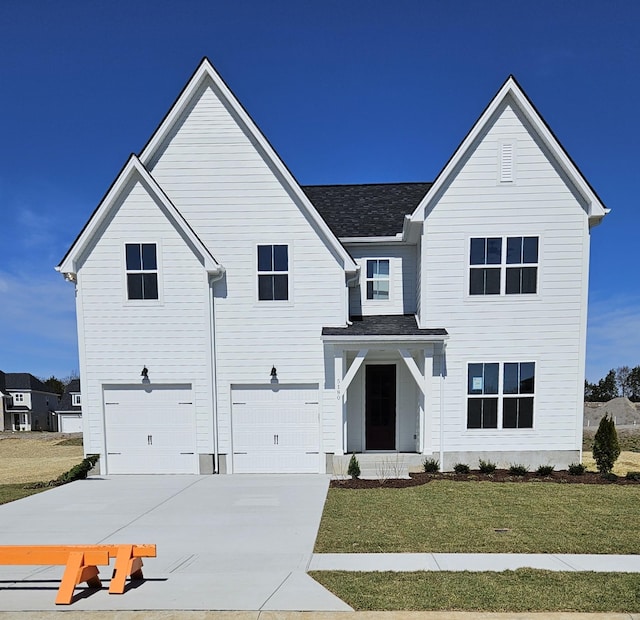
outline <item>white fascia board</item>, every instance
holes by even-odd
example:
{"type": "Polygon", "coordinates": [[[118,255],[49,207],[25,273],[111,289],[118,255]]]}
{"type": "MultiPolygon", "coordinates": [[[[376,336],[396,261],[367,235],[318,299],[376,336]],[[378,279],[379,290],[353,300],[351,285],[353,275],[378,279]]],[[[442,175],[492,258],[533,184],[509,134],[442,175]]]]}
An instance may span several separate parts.
{"type": "Polygon", "coordinates": [[[206,79],[210,79],[219,93],[229,105],[265,155],[270,160],[289,188],[309,215],[328,242],[342,261],[344,270],[350,273],[357,272],[357,266],[355,262],[331,230],[304,193],[296,180],[255,123],[207,58],[204,58],[202,62],[170,111],[160,125],[141,153],[140,158],[141,162],[146,165],[153,157],[156,151],[190,102],[197,90],[206,79]]]}
{"type": "Polygon", "coordinates": [[[438,176],[422,201],[418,204],[411,217],[411,222],[424,220],[425,210],[439,192],[454,170],[495,112],[505,99],[510,96],[529,121],[552,154],[586,201],[588,205],[588,217],[593,218],[602,218],[608,211],[558,141],[532,104],[517,83],[513,75],[509,77],[489,104],[438,176]]]}
{"type": "Polygon", "coordinates": [[[428,343],[441,343],[449,339],[449,335],[442,335],[438,336],[430,335],[417,335],[413,336],[399,335],[358,336],[350,335],[351,336],[333,335],[324,335],[320,338],[325,342],[332,342],[344,344],[352,344],[356,345],[361,349],[367,348],[368,345],[383,344],[389,344],[395,346],[399,346],[403,344],[428,343]]]}
{"type": "Polygon", "coordinates": [[[91,217],[89,221],[61,262],[55,269],[64,274],[67,279],[74,280],[77,272],[77,259],[98,231],[124,189],[134,176],[138,176],[150,193],[161,202],[173,220],[175,225],[190,241],[202,256],[205,269],[212,274],[224,273],[224,268],[215,259],[147,170],[135,155],[131,156],[121,172],[91,217]]]}
{"type": "Polygon", "coordinates": [[[401,232],[400,234],[393,236],[362,237],[341,237],[339,240],[344,244],[382,244],[386,245],[393,244],[400,244],[405,243],[401,232]]]}

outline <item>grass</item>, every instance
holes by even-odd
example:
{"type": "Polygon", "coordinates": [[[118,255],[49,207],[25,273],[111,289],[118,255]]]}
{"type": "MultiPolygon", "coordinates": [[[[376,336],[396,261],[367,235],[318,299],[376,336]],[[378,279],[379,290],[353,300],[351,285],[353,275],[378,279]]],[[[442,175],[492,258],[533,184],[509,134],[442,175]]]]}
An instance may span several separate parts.
{"type": "Polygon", "coordinates": [[[538,482],[521,483],[457,482],[438,480],[421,486],[399,489],[386,488],[362,490],[329,489],[315,548],[316,553],[390,552],[549,553],[593,553],[634,554],[638,552],[638,544],[633,532],[640,531],[640,486],[561,484],[538,482]],[[494,531],[506,528],[506,532],[494,531]]]}
{"type": "Polygon", "coordinates": [[[22,484],[0,484],[0,504],[4,504],[41,492],[46,489],[39,489],[27,488],[22,484]]]}
{"type": "Polygon", "coordinates": [[[368,572],[314,571],[311,576],[357,610],[427,610],[503,612],[567,611],[582,612],[614,612],[629,613],[640,612],[640,575],[627,573],[558,572],[529,569],[520,569],[515,571],[495,572],[368,572]]]}

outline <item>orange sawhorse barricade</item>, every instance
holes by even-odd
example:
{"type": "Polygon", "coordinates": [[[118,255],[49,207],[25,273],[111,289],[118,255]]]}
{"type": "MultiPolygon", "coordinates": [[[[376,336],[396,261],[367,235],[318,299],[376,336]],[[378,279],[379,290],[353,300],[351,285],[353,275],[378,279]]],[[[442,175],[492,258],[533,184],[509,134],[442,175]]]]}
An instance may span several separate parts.
{"type": "Polygon", "coordinates": [[[108,566],[111,559],[115,558],[115,565],[109,589],[109,594],[120,594],[124,593],[126,579],[139,580],[143,579],[142,568],[142,557],[156,557],[156,544],[126,545],[107,544],[105,545],[46,545],[0,546],[0,565],[62,565],[66,566],[56,600],[56,604],[71,604],[76,585],[85,582],[91,587],[99,588],[102,584],[99,578],[98,566],[108,566]]]}

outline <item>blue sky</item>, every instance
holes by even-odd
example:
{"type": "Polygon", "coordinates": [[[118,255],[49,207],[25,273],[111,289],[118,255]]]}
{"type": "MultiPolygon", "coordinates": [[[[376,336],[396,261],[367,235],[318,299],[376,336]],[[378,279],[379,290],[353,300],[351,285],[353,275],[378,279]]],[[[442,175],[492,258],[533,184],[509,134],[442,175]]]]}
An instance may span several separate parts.
{"type": "Polygon", "coordinates": [[[2,0],[0,10],[0,370],[66,377],[78,368],[73,286],[53,271],[130,154],[140,151],[204,55],[209,57],[301,184],[432,181],[507,76],[513,73],[611,212],[592,235],[587,377],[595,381],[613,367],[640,364],[640,296],[637,241],[640,219],[638,197],[640,126],[640,3],[633,0],[440,1],[417,0],[228,1],[2,0]]]}

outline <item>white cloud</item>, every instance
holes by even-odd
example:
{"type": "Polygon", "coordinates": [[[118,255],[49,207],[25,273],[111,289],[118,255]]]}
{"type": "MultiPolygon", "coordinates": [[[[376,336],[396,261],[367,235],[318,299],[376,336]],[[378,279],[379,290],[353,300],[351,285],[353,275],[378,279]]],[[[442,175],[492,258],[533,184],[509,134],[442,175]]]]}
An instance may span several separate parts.
{"type": "Polygon", "coordinates": [[[625,365],[633,367],[640,365],[640,296],[632,295],[612,298],[605,300],[594,300],[589,305],[589,314],[587,344],[587,378],[591,381],[595,381],[605,376],[610,369],[625,365]]]}

